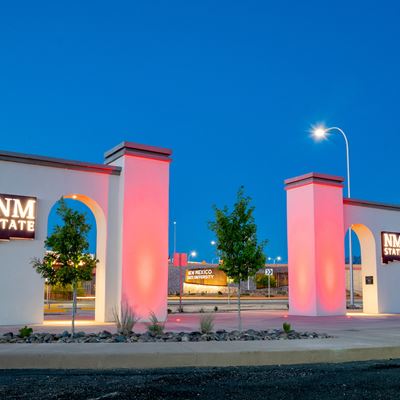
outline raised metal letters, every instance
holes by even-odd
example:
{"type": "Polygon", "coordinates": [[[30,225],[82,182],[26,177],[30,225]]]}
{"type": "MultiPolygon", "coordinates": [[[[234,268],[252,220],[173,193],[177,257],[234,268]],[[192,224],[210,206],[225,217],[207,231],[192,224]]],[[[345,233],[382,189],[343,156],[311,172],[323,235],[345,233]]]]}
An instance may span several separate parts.
{"type": "Polygon", "coordinates": [[[0,240],[21,239],[34,239],[35,235],[36,209],[36,198],[16,195],[0,194],[0,240]]]}
{"type": "Polygon", "coordinates": [[[400,233],[392,232],[381,232],[381,239],[382,259],[382,263],[386,264],[393,261],[400,261],[400,233]]]}

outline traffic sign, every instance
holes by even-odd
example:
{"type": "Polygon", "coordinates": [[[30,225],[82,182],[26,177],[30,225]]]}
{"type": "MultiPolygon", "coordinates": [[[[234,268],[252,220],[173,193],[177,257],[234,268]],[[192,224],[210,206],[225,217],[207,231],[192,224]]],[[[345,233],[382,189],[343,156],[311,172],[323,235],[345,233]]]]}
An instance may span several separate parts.
{"type": "Polygon", "coordinates": [[[265,275],[270,276],[274,275],[273,274],[273,269],[271,268],[266,268],[265,271],[265,275]]]}

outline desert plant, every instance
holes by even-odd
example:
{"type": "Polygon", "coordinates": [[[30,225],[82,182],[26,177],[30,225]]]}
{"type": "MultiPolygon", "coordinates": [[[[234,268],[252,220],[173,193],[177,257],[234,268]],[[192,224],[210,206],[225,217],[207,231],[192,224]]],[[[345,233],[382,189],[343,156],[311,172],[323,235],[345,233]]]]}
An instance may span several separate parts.
{"type": "Polygon", "coordinates": [[[283,330],[287,335],[291,330],[291,324],[287,322],[284,322],[283,325],[283,330]]]}
{"type": "Polygon", "coordinates": [[[127,302],[121,305],[121,310],[120,315],[116,306],[113,309],[113,314],[117,327],[117,332],[123,335],[128,335],[133,329],[135,325],[139,320],[134,311],[127,302]]]}
{"type": "Polygon", "coordinates": [[[149,319],[150,321],[147,325],[147,330],[150,335],[155,336],[163,334],[165,324],[158,320],[157,315],[153,312],[151,312],[150,315],[149,319]]]}
{"type": "Polygon", "coordinates": [[[214,311],[217,312],[218,310],[218,306],[214,306],[214,311]]]}
{"type": "Polygon", "coordinates": [[[26,326],[20,329],[19,330],[19,336],[22,338],[28,337],[32,334],[33,330],[32,328],[26,326]]]}
{"type": "Polygon", "coordinates": [[[214,315],[209,313],[201,316],[200,319],[199,323],[200,325],[200,332],[204,334],[207,334],[212,332],[214,327],[214,315]]]}

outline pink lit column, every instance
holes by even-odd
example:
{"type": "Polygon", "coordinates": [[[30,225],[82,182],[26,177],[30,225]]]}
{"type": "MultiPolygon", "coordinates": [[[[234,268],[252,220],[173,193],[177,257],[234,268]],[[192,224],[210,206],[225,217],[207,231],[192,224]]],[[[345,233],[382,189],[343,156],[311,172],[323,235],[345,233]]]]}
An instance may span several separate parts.
{"type": "Polygon", "coordinates": [[[343,198],[342,190],[344,178],[314,173],[310,173],[302,176],[286,180],[287,202],[288,257],[289,293],[289,314],[294,315],[314,316],[335,315],[344,315],[346,311],[345,288],[343,198]]]}
{"type": "Polygon", "coordinates": [[[155,313],[158,319],[165,320],[167,313],[168,271],[168,224],[169,202],[169,169],[171,150],[125,142],[106,154],[106,161],[122,167],[120,194],[120,207],[122,211],[121,262],[121,302],[129,304],[142,320],[148,320],[151,312],[155,313]]]}

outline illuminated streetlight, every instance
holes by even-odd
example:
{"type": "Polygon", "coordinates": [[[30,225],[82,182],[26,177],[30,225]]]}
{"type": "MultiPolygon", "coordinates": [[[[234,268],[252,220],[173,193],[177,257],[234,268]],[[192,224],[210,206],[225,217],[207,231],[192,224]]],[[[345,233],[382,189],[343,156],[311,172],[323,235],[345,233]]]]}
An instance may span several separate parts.
{"type": "Polygon", "coordinates": [[[327,132],[326,128],[322,127],[323,126],[319,126],[313,129],[313,136],[317,139],[321,139],[326,138],[327,132]]]}
{"type": "Polygon", "coordinates": [[[279,256],[278,256],[274,258],[270,257],[268,257],[268,261],[272,261],[274,265],[275,263],[276,265],[276,261],[280,261],[283,259],[279,256]]]}
{"type": "MultiPolygon", "coordinates": [[[[218,255],[218,250],[219,249],[215,248],[215,257],[212,258],[211,263],[212,264],[214,264],[214,260],[217,260],[218,265],[219,263],[220,257],[218,255]]],[[[216,247],[217,242],[215,240],[211,240],[210,244],[212,245],[210,246],[214,246],[216,247]]]]}
{"type": "Polygon", "coordinates": [[[189,261],[191,257],[193,258],[197,257],[197,253],[196,251],[192,251],[189,253],[188,260],[189,261]]]}
{"type": "MultiPolygon", "coordinates": [[[[343,137],[345,142],[346,148],[346,156],[347,178],[347,197],[350,198],[351,196],[350,171],[350,166],[349,145],[347,137],[345,133],[341,128],[337,127],[331,127],[327,128],[323,126],[315,126],[312,131],[313,136],[317,139],[322,139],[326,138],[329,132],[334,131],[338,131],[343,137]]],[[[352,248],[352,231],[351,226],[348,231],[349,241],[349,264],[350,286],[350,305],[354,307],[354,286],[353,271],[352,248]]]]}
{"type": "Polygon", "coordinates": [[[335,130],[341,133],[345,141],[346,147],[346,155],[347,175],[347,197],[349,198],[351,197],[350,182],[350,166],[349,149],[349,145],[348,140],[346,135],[342,129],[338,127],[331,127],[327,128],[323,126],[318,126],[314,128],[312,132],[313,136],[317,139],[323,139],[327,137],[328,133],[335,130]]]}

